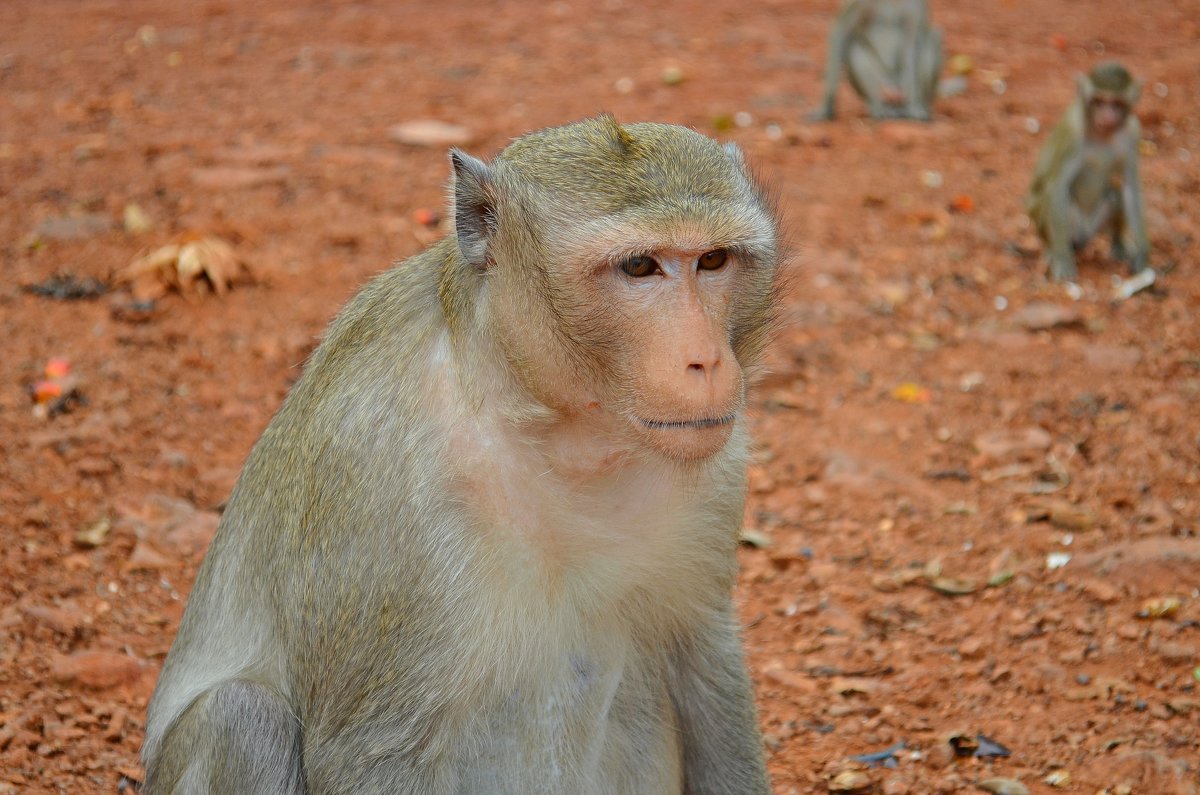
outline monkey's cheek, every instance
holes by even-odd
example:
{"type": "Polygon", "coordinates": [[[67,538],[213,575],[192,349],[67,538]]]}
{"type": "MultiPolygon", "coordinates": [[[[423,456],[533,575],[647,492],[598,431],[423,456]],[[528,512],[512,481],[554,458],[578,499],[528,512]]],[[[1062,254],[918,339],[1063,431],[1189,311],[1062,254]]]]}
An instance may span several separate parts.
{"type": "Polygon", "coordinates": [[[682,462],[695,462],[710,458],[723,450],[731,438],[734,425],[733,421],[701,428],[641,428],[641,437],[648,447],[670,459],[682,462]]]}

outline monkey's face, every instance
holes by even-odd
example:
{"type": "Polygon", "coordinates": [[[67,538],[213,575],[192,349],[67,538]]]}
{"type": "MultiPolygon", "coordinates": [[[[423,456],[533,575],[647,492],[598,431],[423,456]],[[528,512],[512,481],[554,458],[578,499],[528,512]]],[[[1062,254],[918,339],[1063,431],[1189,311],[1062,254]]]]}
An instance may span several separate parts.
{"type": "Polygon", "coordinates": [[[727,248],[705,250],[661,250],[627,255],[611,263],[609,272],[598,276],[623,321],[611,330],[614,340],[612,378],[607,386],[614,409],[625,417],[636,436],[646,445],[676,460],[704,459],[722,449],[730,437],[744,398],[743,370],[731,346],[730,309],[740,273],[748,265],[727,248]]]}
{"type": "MultiPolygon", "coordinates": [[[[710,244],[630,246],[627,240],[602,252],[589,246],[561,266],[543,271],[544,283],[533,295],[543,298],[543,310],[527,301],[504,299],[495,305],[523,309],[501,320],[508,353],[531,393],[566,416],[602,424],[607,435],[625,439],[625,448],[646,449],[677,461],[700,461],[720,452],[729,441],[745,400],[745,368],[757,355],[755,335],[769,320],[774,263],[757,261],[745,248],[710,244]],[[530,335],[540,314],[556,333],[530,335]]],[[[498,272],[496,282],[507,281],[498,272]]]]}
{"type": "Polygon", "coordinates": [[[1123,127],[1129,114],[1129,107],[1123,97],[1103,92],[1097,92],[1091,96],[1087,105],[1089,134],[1092,138],[1100,142],[1106,142],[1123,127]]]}
{"type": "Polygon", "coordinates": [[[648,451],[678,461],[697,461],[713,456],[728,443],[744,402],[745,368],[757,359],[771,321],[778,254],[776,224],[772,210],[747,173],[741,152],[683,128],[653,124],[618,125],[612,117],[602,117],[518,138],[490,166],[455,153],[455,219],[460,251],[483,275],[486,324],[499,341],[510,370],[532,396],[556,416],[587,430],[592,444],[615,444],[625,452],[648,451]]]}

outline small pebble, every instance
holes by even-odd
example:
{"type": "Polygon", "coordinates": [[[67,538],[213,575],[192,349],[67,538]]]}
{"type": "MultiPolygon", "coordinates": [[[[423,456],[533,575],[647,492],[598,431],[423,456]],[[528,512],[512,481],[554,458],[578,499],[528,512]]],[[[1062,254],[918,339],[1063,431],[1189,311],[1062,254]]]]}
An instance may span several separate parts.
{"type": "Polygon", "coordinates": [[[995,795],[1029,795],[1029,790],[1021,783],[1011,779],[991,778],[977,782],[976,786],[980,789],[995,795]]]}
{"type": "Polygon", "coordinates": [[[1187,643],[1171,641],[1166,641],[1157,646],[1156,651],[1164,661],[1173,665],[1180,664],[1188,664],[1197,658],[1197,648],[1187,643]]]}
{"type": "Polygon", "coordinates": [[[675,86],[681,84],[684,80],[684,72],[677,66],[669,66],[664,68],[661,74],[661,78],[663,83],[670,86],[675,86]]]}

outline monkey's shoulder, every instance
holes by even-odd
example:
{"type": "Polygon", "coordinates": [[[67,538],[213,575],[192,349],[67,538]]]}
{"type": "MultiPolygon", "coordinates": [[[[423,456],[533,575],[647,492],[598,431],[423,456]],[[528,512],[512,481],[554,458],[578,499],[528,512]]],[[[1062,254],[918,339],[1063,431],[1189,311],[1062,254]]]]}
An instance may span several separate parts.
{"type": "Polygon", "coordinates": [[[336,315],[307,364],[296,391],[327,390],[340,386],[350,387],[380,373],[381,368],[391,370],[410,361],[422,350],[427,348],[430,334],[435,334],[443,328],[438,289],[440,275],[449,256],[446,240],[395,265],[379,274],[364,285],[336,315]]]}
{"type": "Polygon", "coordinates": [[[1058,121],[1052,129],[1041,149],[1035,171],[1035,175],[1045,176],[1057,171],[1065,161],[1082,132],[1082,121],[1075,107],[1071,107],[1058,121]]]}
{"type": "Polygon", "coordinates": [[[363,324],[386,329],[411,319],[413,315],[435,307],[438,285],[442,270],[451,256],[452,241],[444,239],[429,248],[396,264],[371,279],[347,304],[331,325],[329,337],[363,324]]]}

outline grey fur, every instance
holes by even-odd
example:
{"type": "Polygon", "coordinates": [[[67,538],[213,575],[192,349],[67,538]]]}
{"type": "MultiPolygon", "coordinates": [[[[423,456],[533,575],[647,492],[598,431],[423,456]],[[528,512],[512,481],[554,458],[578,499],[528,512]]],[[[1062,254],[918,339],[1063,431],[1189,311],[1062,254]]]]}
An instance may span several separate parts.
{"type": "MultiPolygon", "coordinates": [[[[588,170],[569,158],[539,173],[536,157],[582,144],[613,150],[604,119],[538,133],[540,150],[521,138],[489,165],[455,152],[455,202],[487,198],[486,212],[455,213],[457,233],[375,279],[341,312],[245,465],[199,575],[149,710],[143,756],[148,776],[143,793],[334,793],[708,794],[769,792],[749,678],[743,662],[731,598],[744,493],[747,437],[740,417],[725,451],[712,459],[688,464],[646,457],[582,484],[539,466],[541,447],[521,435],[539,426],[548,410],[523,389],[524,361],[493,332],[494,293],[530,282],[526,269],[550,233],[521,214],[549,192],[572,184],[598,219],[611,198],[588,184],[588,170]]],[[[741,168],[719,145],[682,128],[633,124],[619,139],[637,173],[610,210],[619,213],[642,201],[642,218],[677,212],[684,221],[711,224],[736,248],[757,257],[732,323],[761,325],[769,321],[776,261],[774,219],[741,168]],[[692,174],[662,153],[690,149],[709,172],[692,174]],[[681,185],[689,191],[686,205],[675,200],[681,185]]],[[[582,322],[571,289],[547,271],[535,297],[565,322],[582,322]]],[[[751,368],[762,342],[748,331],[737,358],[751,368]]]]}

